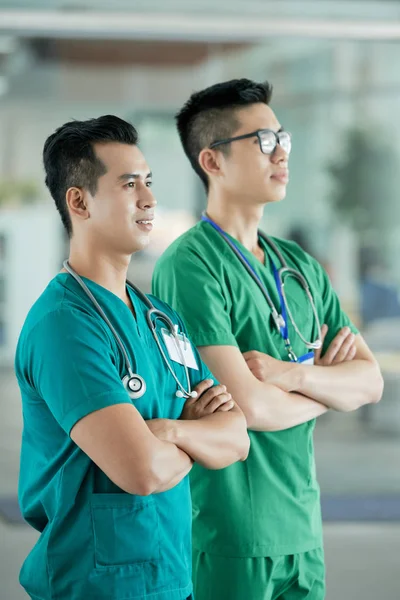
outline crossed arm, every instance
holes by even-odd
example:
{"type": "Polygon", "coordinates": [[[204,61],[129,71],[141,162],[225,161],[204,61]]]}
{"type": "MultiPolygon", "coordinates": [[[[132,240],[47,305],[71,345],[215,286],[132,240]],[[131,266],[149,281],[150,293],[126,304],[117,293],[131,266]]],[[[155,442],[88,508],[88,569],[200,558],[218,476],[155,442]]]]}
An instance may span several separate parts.
{"type": "Polygon", "coordinates": [[[355,410],[364,404],[378,402],[382,394],[383,383],[379,368],[375,359],[360,335],[351,338],[349,328],[344,328],[333,340],[324,357],[317,355],[317,364],[313,366],[279,361],[265,354],[253,351],[242,355],[236,346],[206,346],[199,348],[203,360],[219,380],[225,383],[246,416],[249,429],[264,431],[276,431],[286,429],[308,421],[321,415],[331,409],[345,412],[355,410]]]}
{"type": "Polygon", "coordinates": [[[245,417],[240,409],[235,405],[223,386],[214,386],[213,380],[207,380],[200,383],[195,389],[200,396],[196,399],[190,399],[185,407],[182,420],[158,419],[145,421],[135,407],[129,403],[113,405],[91,413],[80,420],[72,429],[70,435],[72,439],[115,484],[129,494],[148,495],[168,490],[178,484],[190,471],[195,461],[210,469],[222,468],[247,457],[249,446],[245,417]]]}
{"type": "Polygon", "coordinates": [[[160,440],[174,444],[179,448],[189,454],[194,461],[209,469],[220,469],[240,460],[245,460],[248,454],[250,443],[247,432],[247,423],[242,411],[233,401],[231,394],[227,392],[226,387],[222,385],[213,386],[213,380],[204,380],[195,388],[198,393],[198,398],[187,400],[180,420],[158,419],[147,421],[148,427],[160,440]]]}
{"type": "MultiPolygon", "coordinates": [[[[314,367],[297,363],[290,363],[276,360],[262,353],[252,352],[243,354],[248,366],[255,376],[262,381],[267,381],[279,387],[287,392],[295,392],[300,393],[317,401],[332,409],[343,412],[347,412],[355,410],[366,404],[379,402],[383,389],[383,381],[378,364],[361,335],[353,335],[349,328],[345,327],[339,331],[322,357],[320,351],[316,353],[314,367]]],[[[328,330],[325,325],[323,331],[323,340],[328,330]]]]}

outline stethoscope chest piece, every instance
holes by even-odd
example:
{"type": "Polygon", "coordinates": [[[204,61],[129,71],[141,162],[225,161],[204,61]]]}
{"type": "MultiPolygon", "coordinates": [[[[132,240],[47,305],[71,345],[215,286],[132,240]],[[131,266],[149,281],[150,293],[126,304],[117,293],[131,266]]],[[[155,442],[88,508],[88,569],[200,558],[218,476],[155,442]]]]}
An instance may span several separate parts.
{"type": "Polygon", "coordinates": [[[129,395],[132,400],[135,400],[141,398],[145,394],[146,390],[146,384],[144,379],[138,374],[132,375],[127,375],[123,378],[122,382],[129,395]]]}
{"type": "MultiPolygon", "coordinates": [[[[160,310],[155,308],[150,299],[131,283],[126,283],[132,288],[147,307],[146,319],[155,341],[159,349],[165,364],[176,383],[178,387],[176,397],[183,398],[193,398],[197,397],[197,392],[191,390],[191,384],[187,365],[180,345],[178,333],[178,326],[173,323],[169,316],[160,310]],[[158,338],[155,321],[157,318],[161,320],[166,324],[169,331],[174,340],[183,365],[185,370],[187,385],[187,389],[181,384],[170,363],[158,338]],[[155,320],[151,319],[154,314],[155,320]]],[[[63,264],[66,271],[74,278],[84,291],[110,329],[124,357],[125,367],[127,374],[122,380],[125,389],[132,400],[136,400],[142,397],[146,391],[146,381],[139,375],[134,373],[127,351],[115,328],[98,302],[90,290],[82,279],[72,268],[66,259],[63,264]]]]}

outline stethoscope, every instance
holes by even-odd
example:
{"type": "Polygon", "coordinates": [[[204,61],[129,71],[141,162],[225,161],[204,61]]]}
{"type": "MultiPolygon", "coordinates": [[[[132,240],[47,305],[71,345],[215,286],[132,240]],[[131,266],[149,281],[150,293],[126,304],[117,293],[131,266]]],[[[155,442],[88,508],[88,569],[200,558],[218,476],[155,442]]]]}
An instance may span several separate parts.
{"type": "MultiPolygon", "coordinates": [[[[166,314],[160,310],[156,309],[147,296],[138,288],[127,280],[127,283],[147,307],[146,320],[165,363],[167,367],[174,379],[178,387],[176,394],[176,398],[197,398],[197,392],[191,390],[191,384],[188,369],[178,335],[178,328],[166,314]],[[168,330],[174,341],[183,366],[185,370],[187,389],[181,384],[170,363],[158,338],[156,327],[157,319],[159,319],[166,325],[168,330]]],[[[128,354],[124,345],[117,332],[93,294],[79,275],[76,273],[66,259],[63,263],[64,269],[75,279],[92,302],[99,313],[110,329],[116,342],[121,350],[123,355],[127,374],[123,377],[122,382],[130,397],[133,400],[141,398],[146,393],[146,381],[139,375],[134,373],[128,354]]]]}
{"type": "Polygon", "coordinates": [[[260,230],[258,234],[269,246],[277,256],[281,264],[281,268],[277,269],[272,260],[271,261],[276,285],[281,305],[280,314],[277,310],[265,286],[259,276],[240,249],[228,236],[224,230],[220,227],[211,219],[207,215],[203,214],[201,218],[203,221],[207,222],[219,233],[232,249],[263,294],[270,308],[273,320],[277,330],[282,336],[289,359],[294,362],[298,362],[298,358],[291,345],[288,329],[288,314],[291,323],[295,331],[308,350],[316,350],[321,348],[322,344],[322,335],[320,323],[317,311],[307,282],[303,275],[298,271],[288,266],[287,262],[274,242],[260,230]],[[300,284],[306,294],[314,315],[315,321],[317,326],[318,336],[314,342],[307,341],[301,333],[294,319],[286,298],[284,277],[290,276],[296,279],[300,284]]]}

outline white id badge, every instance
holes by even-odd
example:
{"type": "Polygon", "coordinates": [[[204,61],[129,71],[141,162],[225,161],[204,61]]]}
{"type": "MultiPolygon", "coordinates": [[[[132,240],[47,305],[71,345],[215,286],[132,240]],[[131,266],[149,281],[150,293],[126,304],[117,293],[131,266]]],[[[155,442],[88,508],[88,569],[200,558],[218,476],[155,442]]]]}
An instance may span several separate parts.
{"type": "MultiPolygon", "coordinates": [[[[187,367],[197,370],[199,369],[194,354],[192,346],[188,338],[178,334],[179,343],[181,352],[183,356],[187,367]]],[[[176,345],[174,337],[166,330],[162,329],[161,331],[169,356],[171,360],[180,364],[183,364],[181,356],[176,345]]]]}
{"type": "Polygon", "coordinates": [[[300,357],[298,357],[298,362],[302,364],[310,365],[314,365],[314,352],[312,351],[300,357]]]}

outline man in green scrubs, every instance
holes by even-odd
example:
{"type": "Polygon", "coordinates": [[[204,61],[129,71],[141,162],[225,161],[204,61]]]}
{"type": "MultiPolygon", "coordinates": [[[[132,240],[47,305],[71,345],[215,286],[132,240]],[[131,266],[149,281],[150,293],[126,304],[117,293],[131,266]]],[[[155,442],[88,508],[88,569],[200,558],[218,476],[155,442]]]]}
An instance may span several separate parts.
{"type": "Polygon", "coordinates": [[[382,380],[377,363],[363,340],[342,310],[326,274],[320,265],[293,242],[274,238],[275,250],[257,234],[266,205],[283,199],[286,193],[290,139],[270,107],[271,87],[244,79],[218,84],[192,95],[177,116],[178,129],[185,152],[207,190],[207,209],[204,219],[174,242],[157,263],[153,279],[153,292],[180,312],[203,359],[220,381],[226,384],[246,415],[252,443],[248,459],[217,473],[197,467],[191,473],[193,509],[194,580],[196,600],[323,600],[325,587],[319,490],[316,479],[313,446],[313,431],[316,418],[330,409],[348,411],[379,400],[382,392],[382,380]],[[321,335],[304,289],[292,276],[284,280],[287,304],[297,328],[306,342],[322,338],[325,345],[313,355],[294,328],[290,318],[285,320],[288,330],[285,335],[274,324],[271,307],[257,282],[259,278],[278,313],[284,312],[275,273],[283,266],[276,251],[307,280],[322,329],[321,335]],[[254,280],[232,247],[232,243],[255,275],[254,280]],[[300,360],[291,363],[288,351],[297,356],[300,360]],[[284,345],[288,334],[291,345],[284,345]]]}
{"type": "MultiPolygon", "coordinates": [[[[69,265],[50,282],[27,316],[18,344],[15,366],[22,397],[23,427],[19,495],[23,516],[41,535],[21,569],[20,582],[33,600],[182,600],[191,596],[191,506],[188,477],[194,461],[204,468],[219,469],[246,458],[249,444],[245,418],[223,386],[216,383],[187,338],[174,346],[173,337],[164,334],[165,321],[156,321],[159,347],[148,326],[146,298],[125,283],[131,254],[148,246],[156,204],[151,189],[152,174],[137,144],[137,133],[133,126],[116,117],[106,116],[95,119],[66,123],[47,139],[43,150],[46,182],[70,237],[69,265]],[[127,372],[127,355],[136,386],[129,390],[124,382],[127,372]],[[186,391],[197,391],[197,397],[182,394],[177,380],[186,391]],[[90,293],[105,315],[98,312],[90,293]],[[189,359],[182,359],[182,347],[189,359]],[[68,270],[72,268],[78,280],[68,270]]],[[[155,308],[165,314],[181,334],[186,331],[178,315],[160,300],[149,297],[155,308]]]]}

